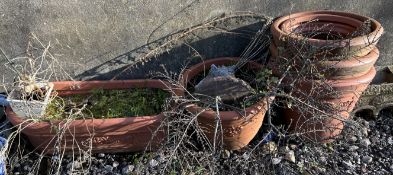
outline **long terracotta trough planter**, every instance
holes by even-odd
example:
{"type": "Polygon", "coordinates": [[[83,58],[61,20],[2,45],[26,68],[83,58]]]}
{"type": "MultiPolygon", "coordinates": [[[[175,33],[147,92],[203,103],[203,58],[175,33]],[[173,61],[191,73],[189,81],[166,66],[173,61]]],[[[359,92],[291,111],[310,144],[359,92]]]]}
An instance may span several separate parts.
{"type": "MultiPolygon", "coordinates": [[[[23,128],[22,133],[26,135],[36,150],[51,154],[55,151],[54,147],[58,138],[60,138],[59,151],[71,152],[80,149],[86,150],[90,149],[94,153],[98,152],[102,153],[111,152],[128,152],[148,150],[156,148],[165,136],[164,130],[159,127],[164,118],[163,113],[147,116],[140,116],[136,117],[130,116],[126,116],[121,118],[99,119],[79,119],[66,123],[66,121],[42,121],[38,122],[28,121],[19,117],[13,112],[11,108],[7,107],[6,112],[8,119],[12,124],[23,128]],[[59,135],[57,130],[64,127],[64,134],[59,135]]],[[[84,94],[89,93],[91,89],[101,88],[107,90],[138,88],[157,88],[165,90],[169,92],[170,87],[168,83],[163,82],[159,80],[117,80],[113,81],[75,81],[53,82],[55,90],[59,96],[64,96],[76,94],[84,94]]]]}

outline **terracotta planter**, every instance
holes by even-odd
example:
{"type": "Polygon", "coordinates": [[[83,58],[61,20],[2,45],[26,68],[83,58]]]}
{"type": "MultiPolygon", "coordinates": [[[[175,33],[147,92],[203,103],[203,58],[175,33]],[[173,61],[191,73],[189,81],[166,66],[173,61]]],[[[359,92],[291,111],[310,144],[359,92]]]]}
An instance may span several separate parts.
{"type": "MultiPolygon", "coordinates": [[[[368,72],[373,67],[379,56],[379,51],[376,47],[369,53],[367,55],[360,57],[354,57],[340,61],[335,61],[323,60],[319,61],[307,60],[312,63],[304,61],[302,57],[292,57],[287,53],[280,53],[273,42],[269,47],[272,57],[269,62],[270,66],[276,74],[280,74],[279,65],[294,65],[294,69],[298,70],[303,69],[309,72],[315,71],[316,72],[323,75],[325,78],[334,80],[339,79],[345,79],[362,76],[368,72]]],[[[311,73],[310,76],[314,76],[311,73]]]]}
{"type": "MultiPolygon", "coordinates": [[[[14,125],[19,125],[23,128],[22,132],[27,136],[34,147],[39,151],[43,151],[46,153],[53,153],[56,140],[60,137],[57,135],[56,128],[65,128],[64,133],[61,137],[60,151],[70,152],[74,151],[78,151],[78,147],[84,150],[91,148],[93,153],[118,152],[125,152],[140,151],[157,147],[160,142],[165,138],[165,131],[159,130],[156,135],[152,135],[158,128],[164,117],[163,113],[149,116],[116,118],[104,119],[78,119],[66,124],[65,121],[37,122],[26,121],[15,114],[11,108],[7,107],[6,112],[9,121],[14,125]]],[[[101,88],[109,90],[135,88],[156,88],[168,90],[168,84],[157,80],[117,80],[115,81],[75,81],[53,82],[54,88],[59,96],[63,96],[77,94],[86,94],[91,90],[97,88],[101,88]]]]}
{"type": "Polygon", "coordinates": [[[298,108],[298,106],[294,106],[293,109],[286,109],[284,112],[286,122],[292,132],[307,132],[303,135],[303,136],[314,141],[321,142],[331,142],[334,138],[340,134],[346,120],[349,119],[350,114],[362,93],[367,87],[372,80],[376,73],[375,68],[372,67],[368,73],[362,76],[343,80],[329,80],[321,84],[318,80],[300,81],[293,86],[301,92],[297,93],[295,92],[292,94],[296,97],[304,100],[307,97],[311,97],[317,101],[321,102],[320,104],[314,105],[323,111],[329,113],[329,115],[319,118],[320,113],[314,114],[306,110],[298,108]],[[317,132],[313,132],[307,133],[308,132],[318,130],[317,132]]]}
{"type": "MultiPolygon", "coordinates": [[[[247,108],[243,112],[235,111],[218,111],[223,129],[223,140],[225,149],[236,150],[244,147],[255,137],[263,122],[264,116],[268,108],[268,103],[271,103],[274,99],[274,97],[269,98],[265,97],[255,104],[247,108]]],[[[216,120],[217,115],[214,109],[209,109],[203,112],[203,109],[196,104],[192,104],[187,107],[188,111],[195,114],[201,112],[197,119],[199,124],[209,139],[213,143],[216,120]]],[[[182,82],[185,87],[187,87],[188,82],[197,75],[203,72],[207,73],[212,64],[218,65],[222,65],[230,63],[235,63],[240,59],[236,58],[219,58],[208,60],[193,66],[185,71],[182,75],[183,77],[182,82]]],[[[262,65],[254,62],[250,62],[246,65],[251,69],[261,69],[262,65]]]]}
{"type": "Polygon", "coordinates": [[[287,46],[296,50],[303,49],[304,52],[312,50],[316,56],[322,57],[327,56],[340,56],[344,57],[361,56],[367,55],[370,51],[374,49],[383,32],[383,29],[380,23],[371,18],[351,13],[334,11],[310,11],[308,12],[301,12],[282,17],[274,21],[271,28],[274,42],[277,46],[287,46]],[[308,33],[317,31],[324,35],[328,33],[341,35],[345,37],[341,39],[330,39],[316,35],[312,37],[303,36],[308,33]],[[370,20],[370,30],[367,34],[358,36],[351,36],[357,29],[363,25],[367,20],[370,20]]]}

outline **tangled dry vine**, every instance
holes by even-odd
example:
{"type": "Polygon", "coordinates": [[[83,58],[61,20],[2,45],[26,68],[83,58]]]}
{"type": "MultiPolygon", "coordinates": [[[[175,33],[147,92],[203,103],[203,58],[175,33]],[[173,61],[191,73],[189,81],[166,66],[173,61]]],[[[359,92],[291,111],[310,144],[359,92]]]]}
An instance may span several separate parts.
{"type": "MultiPolygon", "coordinates": [[[[271,33],[267,29],[271,28],[272,18],[264,15],[246,12],[221,16],[173,34],[157,46],[138,58],[138,62],[146,62],[177,45],[185,45],[190,48],[190,57],[199,59],[203,62],[208,62],[200,52],[189,44],[186,40],[195,37],[194,32],[200,31],[238,35],[243,35],[218,27],[221,22],[235,18],[257,18],[262,28],[249,38],[250,41],[238,59],[229,63],[236,66],[235,72],[239,73],[238,77],[245,79],[256,91],[245,100],[250,99],[263,101],[267,111],[263,129],[256,133],[256,137],[246,146],[242,145],[242,149],[235,151],[229,151],[226,136],[228,132],[224,127],[225,123],[222,118],[224,111],[234,111],[241,116],[245,122],[251,120],[246,109],[248,104],[225,103],[217,96],[211,96],[195,93],[193,87],[205,74],[195,78],[194,82],[185,81],[184,74],[190,66],[186,64],[180,73],[170,72],[162,65],[163,72],[152,72],[152,78],[158,78],[169,83],[167,87],[174,94],[180,90],[184,95],[175,95],[168,98],[163,106],[165,118],[156,131],[152,131],[154,137],[164,131],[166,136],[158,149],[151,153],[155,141],[152,137],[142,156],[143,161],[135,163],[141,168],[135,170],[136,174],[144,174],[150,172],[155,167],[160,173],[173,174],[181,173],[186,174],[192,173],[201,174],[220,174],[225,168],[227,172],[235,172],[246,169],[250,173],[254,172],[274,174],[277,170],[277,162],[284,156],[288,161],[292,161],[293,151],[289,150],[288,145],[303,142],[312,145],[329,139],[333,136],[337,136],[336,129],[342,130],[341,123],[337,126],[326,126],[326,120],[337,120],[351,126],[355,130],[360,127],[343,113],[343,108],[351,108],[353,99],[346,101],[323,101],[326,96],[340,96],[335,90],[335,85],[331,83],[330,67],[320,67],[321,62],[335,61],[334,65],[339,64],[358,51],[340,52],[332,56],[336,48],[330,46],[347,41],[354,37],[370,33],[370,21],[364,21],[360,27],[345,36],[335,33],[332,25],[314,25],[315,20],[303,23],[305,32],[293,30],[292,26],[298,26],[289,21],[285,24],[289,34],[285,36],[285,43],[280,45],[279,41],[272,41],[271,33]],[[212,132],[206,132],[207,128],[201,121],[201,116],[209,111],[214,113],[212,132]],[[317,47],[310,47],[310,39],[334,39],[334,43],[317,47]],[[288,111],[286,115],[299,117],[284,124],[279,112],[281,107],[288,111]],[[309,80],[319,80],[308,84],[307,90],[301,90],[299,82],[303,83],[309,80]],[[258,71],[250,71],[250,61],[261,66],[258,71]],[[156,156],[160,157],[159,165],[152,168],[151,163],[156,156]],[[190,106],[197,104],[200,107],[197,112],[190,110],[190,106]],[[328,137],[319,133],[329,131],[328,137]],[[336,106],[337,103],[345,106],[336,106]]],[[[11,132],[8,137],[8,143],[1,153],[7,160],[11,172],[18,162],[22,162],[30,157],[37,158],[29,170],[34,174],[46,173],[53,174],[76,173],[84,174],[93,173],[91,167],[96,156],[93,152],[93,140],[95,133],[91,131],[90,141],[83,146],[74,138],[73,147],[71,154],[67,153],[64,144],[65,134],[74,134],[70,125],[79,115],[86,105],[76,108],[64,118],[61,126],[53,125],[53,129],[56,134],[52,141],[53,152],[48,156],[45,151],[39,153],[34,150],[25,149],[26,141],[21,134],[23,130],[41,119],[28,119],[19,125],[1,132],[11,132]],[[71,161],[69,169],[65,171],[63,167],[65,158],[71,161]]],[[[38,81],[60,80],[73,79],[61,68],[54,67],[60,65],[57,60],[50,52],[50,44],[44,45],[33,33],[32,38],[38,42],[38,47],[29,44],[27,57],[8,59],[9,65],[19,78],[16,82],[32,84],[38,81]],[[37,52],[41,52],[41,56],[36,56],[37,52]],[[23,63],[17,62],[24,59],[23,63]]],[[[127,66],[111,79],[114,80],[124,73],[133,68],[133,64],[127,66]]],[[[369,38],[369,44],[356,49],[362,50],[377,43],[376,38],[369,38]]],[[[210,67],[206,66],[203,70],[204,73],[209,71],[210,67]]],[[[9,87],[6,83],[2,83],[4,88],[9,87]]],[[[353,98],[359,98],[360,94],[356,94],[353,98]]]]}

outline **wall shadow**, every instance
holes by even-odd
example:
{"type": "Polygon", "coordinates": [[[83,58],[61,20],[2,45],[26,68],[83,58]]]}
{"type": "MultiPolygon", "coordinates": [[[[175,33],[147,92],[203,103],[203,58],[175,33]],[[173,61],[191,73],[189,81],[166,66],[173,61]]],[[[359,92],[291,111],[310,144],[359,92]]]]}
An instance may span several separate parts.
{"type": "MultiPolygon", "coordinates": [[[[202,59],[208,59],[220,57],[239,57],[249,43],[256,32],[266,24],[266,19],[256,18],[240,17],[236,19],[229,19],[216,25],[214,30],[200,30],[190,35],[190,37],[185,37],[177,42],[175,46],[168,50],[163,50],[154,57],[142,63],[135,60],[142,55],[183,32],[181,31],[168,35],[157,40],[125,53],[114,58],[80,74],[75,78],[81,80],[109,80],[131,65],[133,67],[120,74],[116,79],[139,79],[150,78],[152,73],[163,72],[164,70],[161,65],[163,65],[169,72],[178,73],[187,65],[192,65],[202,61],[202,59]],[[223,32],[216,32],[218,28],[223,32]],[[201,57],[195,56],[200,55],[201,57]]],[[[262,53],[267,52],[267,47],[262,53]]],[[[259,57],[257,55],[255,59],[259,57]]]]}

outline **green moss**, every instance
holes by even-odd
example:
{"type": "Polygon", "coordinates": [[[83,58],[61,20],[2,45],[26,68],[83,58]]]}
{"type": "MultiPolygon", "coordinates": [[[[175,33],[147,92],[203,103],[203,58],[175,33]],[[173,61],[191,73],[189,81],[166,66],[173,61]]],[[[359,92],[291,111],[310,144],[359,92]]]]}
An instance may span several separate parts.
{"type": "Polygon", "coordinates": [[[63,119],[71,115],[75,118],[111,118],[122,117],[143,116],[156,114],[160,113],[167,97],[169,97],[169,93],[163,90],[159,89],[146,88],[142,89],[134,88],[135,89],[119,90],[111,90],[95,89],[91,91],[91,94],[85,95],[73,95],[62,97],[55,97],[48,105],[46,111],[46,119],[63,119]],[[78,112],[81,108],[82,110],[78,112]]]}

